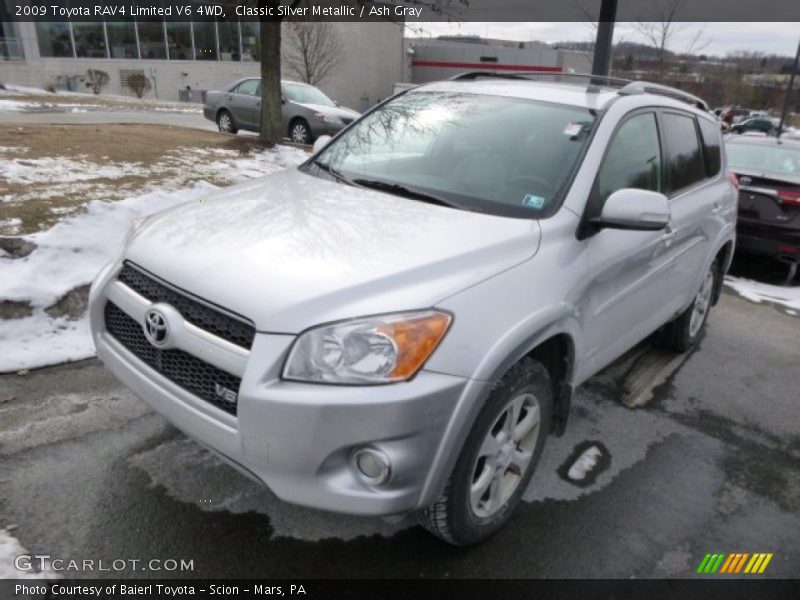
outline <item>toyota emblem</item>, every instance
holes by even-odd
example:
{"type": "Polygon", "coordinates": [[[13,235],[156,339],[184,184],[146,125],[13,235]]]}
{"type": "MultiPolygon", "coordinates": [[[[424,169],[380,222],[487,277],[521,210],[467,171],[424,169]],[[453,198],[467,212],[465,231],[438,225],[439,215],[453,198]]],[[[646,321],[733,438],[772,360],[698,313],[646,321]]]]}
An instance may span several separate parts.
{"type": "Polygon", "coordinates": [[[166,318],[162,312],[156,309],[149,309],[145,315],[144,328],[145,336],[152,345],[160,347],[166,344],[168,337],[168,328],[166,318]]]}

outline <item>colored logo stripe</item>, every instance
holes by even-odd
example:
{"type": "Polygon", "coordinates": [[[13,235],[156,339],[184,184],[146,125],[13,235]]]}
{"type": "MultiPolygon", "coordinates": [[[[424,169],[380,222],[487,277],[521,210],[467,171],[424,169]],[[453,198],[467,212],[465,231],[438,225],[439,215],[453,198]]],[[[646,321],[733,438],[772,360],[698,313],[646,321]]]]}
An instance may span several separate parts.
{"type": "Polygon", "coordinates": [[[773,557],[773,553],[734,553],[730,554],[720,553],[708,553],[704,557],[696,572],[706,574],[713,574],[718,572],[721,574],[736,574],[744,572],[746,574],[762,574],[773,557]]]}

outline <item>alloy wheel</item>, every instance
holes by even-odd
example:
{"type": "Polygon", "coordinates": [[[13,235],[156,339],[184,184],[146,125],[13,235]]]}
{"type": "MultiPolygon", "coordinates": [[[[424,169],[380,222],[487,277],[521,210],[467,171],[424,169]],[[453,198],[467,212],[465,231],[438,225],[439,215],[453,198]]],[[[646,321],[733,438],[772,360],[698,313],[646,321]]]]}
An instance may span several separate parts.
{"type": "Polygon", "coordinates": [[[473,468],[472,482],[469,490],[470,506],[474,515],[482,519],[490,518],[498,513],[515,492],[523,478],[527,469],[531,462],[540,432],[541,413],[538,399],[531,393],[523,393],[513,398],[502,411],[488,432],[481,446],[473,468]]]}
{"type": "Polygon", "coordinates": [[[711,269],[706,274],[700,289],[694,300],[692,313],[690,318],[689,331],[690,336],[693,337],[698,333],[704,321],[710,306],[714,283],[714,275],[711,269]]]}

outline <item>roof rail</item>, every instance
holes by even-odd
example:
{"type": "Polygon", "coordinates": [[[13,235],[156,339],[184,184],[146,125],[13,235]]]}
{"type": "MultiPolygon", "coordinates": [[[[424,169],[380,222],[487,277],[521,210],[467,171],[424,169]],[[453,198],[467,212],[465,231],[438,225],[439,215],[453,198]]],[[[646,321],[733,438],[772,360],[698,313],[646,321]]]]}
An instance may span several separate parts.
{"type": "Polygon", "coordinates": [[[631,83],[631,80],[607,76],[582,73],[577,73],[558,71],[514,72],[494,70],[477,70],[475,71],[469,71],[458,74],[450,78],[451,81],[468,80],[474,80],[480,77],[509,79],[522,80],[535,80],[547,77],[552,78],[565,78],[588,79],[592,85],[603,85],[611,87],[623,87],[631,83]]]}
{"type": "Polygon", "coordinates": [[[659,84],[641,81],[633,81],[619,90],[619,94],[624,95],[628,95],[643,94],[647,93],[665,96],[687,103],[706,112],[710,112],[707,103],[702,99],[687,92],[671,87],[659,84]]]}
{"type": "Polygon", "coordinates": [[[621,78],[583,73],[555,72],[515,72],[488,70],[465,71],[448,79],[452,81],[474,80],[481,77],[520,80],[536,80],[547,77],[552,78],[570,78],[588,80],[592,87],[606,87],[619,88],[618,93],[622,95],[630,95],[647,93],[665,96],[687,103],[709,113],[709,108],[706,102],[698,97],[673,87],[642,81],[637,81],[621,78]]]}

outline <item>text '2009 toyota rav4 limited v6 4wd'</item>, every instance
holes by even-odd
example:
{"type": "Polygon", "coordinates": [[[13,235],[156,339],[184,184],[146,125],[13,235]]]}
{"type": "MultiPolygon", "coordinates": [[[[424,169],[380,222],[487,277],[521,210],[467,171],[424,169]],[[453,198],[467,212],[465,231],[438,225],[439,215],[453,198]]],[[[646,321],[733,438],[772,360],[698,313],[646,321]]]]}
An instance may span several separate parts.
{"type": "Polygon", "coordinates": [[[564,431],[573,388],[653,332],[677,350],[687,350],[698,338],[733,253],[736,194],[726,169],[718,125],[697,100],[672,89],[632,82],[623,88],[472,74],[414,89],[388,100],[344,130],[300,167],[223,190],[197,202],[166,211],[136,224],[118,258],[101,272],[92,288],[91,322],[99,356],[117,377],[179,428],[267,486],[285,501],[335,511],[366,515],[397,515],[417,510],[426,528],[453,544],[469,544],[486,537],[506,522],[531,478],[548,434],[564,431]]]}

